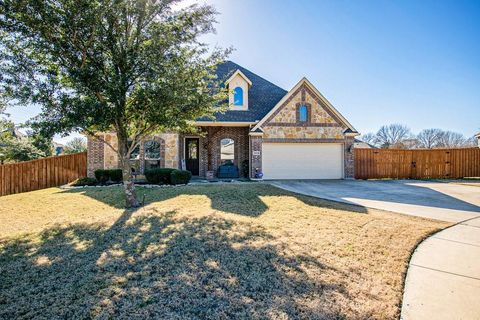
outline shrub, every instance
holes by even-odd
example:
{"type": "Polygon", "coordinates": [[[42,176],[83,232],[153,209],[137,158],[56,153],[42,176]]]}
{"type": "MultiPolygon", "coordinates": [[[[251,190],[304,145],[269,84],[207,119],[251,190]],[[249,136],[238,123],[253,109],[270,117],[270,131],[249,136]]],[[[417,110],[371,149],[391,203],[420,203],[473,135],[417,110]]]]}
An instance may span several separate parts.
{"type": "Polygon", "coordinates": [[[123,179],[122,169],[99,169],[94,171],[94,173],[97,180],[101,183],[106,183],[107,181],[111,181],[117,183],[122,181],[123,179]]]}
{"type": "Polygon", "coordinates": [[[123,181],[123,174],[122,169],[111,169],[106,171],[109,171],[109,177],[112,182],[118,183],[123,181]]]}
{"type": "Polygon", "coordinates": [[[171,172],[171,183],[172,185],[183,184],[188,184],[192,176],[192,175],[190,171],[182,170],[175,170],[171,172]]]}
{"type": "Polygon", "coordinates": [[[155,168],[157,169],[152,169],[145,171],[145,176],[148,182],[154,184],[171,184],[171,173],[177,169],[167,168],[155,168]]]}
{"type": "Polygon", "coordinates": [[[98,169],[94,171],[94,174],[97,181],[103,184],[104,183],[106,183],[109,179],[108,171],[104,169],[98,169]]]}
{"type": "Polygon", "coordinates": [[[97,181],[95,178],[83,177],[77,179],[70,184],[72,186],[91,186],[96,185],[97,181]]]}
{"type": "Polygon", "coordinates": [[[245,178],[249,178],[249,160],[244,160],[242,163],[242,171],[243,175],[245,178]]]}

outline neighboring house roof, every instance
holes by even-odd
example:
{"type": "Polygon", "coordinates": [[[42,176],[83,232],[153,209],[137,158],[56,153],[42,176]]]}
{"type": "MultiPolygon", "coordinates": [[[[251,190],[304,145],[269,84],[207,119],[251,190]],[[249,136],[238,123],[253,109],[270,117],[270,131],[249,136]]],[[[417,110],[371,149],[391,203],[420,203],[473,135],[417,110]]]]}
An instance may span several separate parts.
{"type": "MultiPolygon", "coordinates": [[[[255,122],[261,120],[288,92],[250,71],[230,61],[225,62],[217,67],[217,74],[218,78],[226,81],[238,70],[251,81],[251,86],[248,92],[248,111],[243,111],[229,110],[224,113],[217,113],[215,116],[215,121],[222,122],[255,122]]],[[[213,120],[206,118],[202,118],[198,121],[207,121],[211,122],[213,120]]]]}
{"type": "Polygon", "coordinates": [[[361,140],[355,138],[354,141],[354,148],[376,148],[376,147],[368,143],[361,140]]]}

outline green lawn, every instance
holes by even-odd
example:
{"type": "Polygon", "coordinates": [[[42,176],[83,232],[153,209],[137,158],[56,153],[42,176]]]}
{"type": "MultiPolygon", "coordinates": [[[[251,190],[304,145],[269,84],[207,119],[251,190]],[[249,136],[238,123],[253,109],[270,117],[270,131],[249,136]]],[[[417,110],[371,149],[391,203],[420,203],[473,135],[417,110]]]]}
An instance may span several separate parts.
{"type": "Polygon", "coordinates": [[[404,274],[411,252],[420,239],[447,224],[439,222],[346,205],[293,194],[265,184],[191,186],[163,189],[138,188],[140,199],[145,195],[146,206],[137,210],[122,210],[122,190],[118,187],[65,190],[54,188],[0,198],[0,318],[10,319],[15,318],[139,318],[152,317],[173,319],[194,318],[263,318],[318,318],[322,319],[363,318],[391,319],[399,316],[404,274]]]}

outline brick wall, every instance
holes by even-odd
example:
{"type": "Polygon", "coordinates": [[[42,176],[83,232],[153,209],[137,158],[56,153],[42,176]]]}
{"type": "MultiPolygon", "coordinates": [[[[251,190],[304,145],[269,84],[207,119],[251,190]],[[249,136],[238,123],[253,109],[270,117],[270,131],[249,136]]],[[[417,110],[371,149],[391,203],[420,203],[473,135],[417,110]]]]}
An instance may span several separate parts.
{"type": "Polygon", "coordinates": [[[94,177],[94,171],[98,169],[102,169],[104,166],[104,148],[105,146],[103,142],[99,140],[89,136],[87,138],[87,177],[94,177]]]}
{"type": "Polygon", "coordinates": [[[250,168],[250,178],[255,178],[255,175],[258,169],[258,172],[262,172],[262,140],[263,140],[262,136],[254,135],[256,136],[250,136],[250,157],[251,161],[250,168]]]}
{"type": "Polygon", "coordinates": [[[240,170],[240,176],[244,175],[242,164],[244,161],[249,159],[249,127],[203,127],[201,128],[204,133],[204,138],[201,138],[200,145],[200,175],[205,177],[206,171],[214,171],[215,176],[221,163],[220,141],[223,139],[234,139],[234,164],[238,166],[240,170]]]}

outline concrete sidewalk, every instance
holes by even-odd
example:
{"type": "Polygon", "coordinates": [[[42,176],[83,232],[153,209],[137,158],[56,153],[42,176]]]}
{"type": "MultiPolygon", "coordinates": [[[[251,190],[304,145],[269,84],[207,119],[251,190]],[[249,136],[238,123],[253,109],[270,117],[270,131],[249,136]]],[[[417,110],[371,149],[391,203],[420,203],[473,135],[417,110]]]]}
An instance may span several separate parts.
{"type": "Polygon", "coordinates": [[[445,319],[480,319],[480,218],[475,218],[451,227],[438,233],[421,243],[413,255],[409,267],[405,284],[401,318],[405,320],[434,319],[440,320],[445,319]]]}

